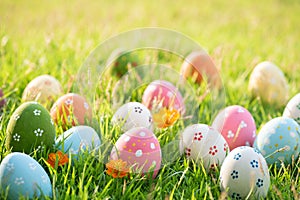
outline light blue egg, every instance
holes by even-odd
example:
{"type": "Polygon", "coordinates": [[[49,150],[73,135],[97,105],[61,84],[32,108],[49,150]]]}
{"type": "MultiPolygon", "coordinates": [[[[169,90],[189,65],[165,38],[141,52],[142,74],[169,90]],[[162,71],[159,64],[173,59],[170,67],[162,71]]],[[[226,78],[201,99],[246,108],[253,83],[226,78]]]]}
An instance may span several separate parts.
{"type": "Polygon", "coordinates": [[[254,145],[262,154],[266,159],[266,160],[269,165],[276,163],[279,167],[282,161],[288,164],[292,163],[293,156],[295,160],[298,158],[300,149],[300,128],[296,121],[290,118],[284,117],[279,117],[271,120],[264,125],[257,136],[254,145]]]}
{"type": "Polygon", "coordinates": [[[100,147],[101,143],[100,139],[96,131],[92,128],[88,126],[75,126],[65,132],[57,138],[56,143],[63,152],[66,153],[76,155],[81,152],[86,150],[90,152],[97,150],[100,147]]]}
{"type": "Polygon", "coordinates": [[[5,191],[8,187],[8,198],[13,200],[18,199],[23,196],[27,198],[41,197],[44,196],[52,197],[52,186],[49,177],[45,171],[39,163],[27,154],[16,152],[8,154],[1,163],[0,168],[0,185],[1,191],[5,191]]]}

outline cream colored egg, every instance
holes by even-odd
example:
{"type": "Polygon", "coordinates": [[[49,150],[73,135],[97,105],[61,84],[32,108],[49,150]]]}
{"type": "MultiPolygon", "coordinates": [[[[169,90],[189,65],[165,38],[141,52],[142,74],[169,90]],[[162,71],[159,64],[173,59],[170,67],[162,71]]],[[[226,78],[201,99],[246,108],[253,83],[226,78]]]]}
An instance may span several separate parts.
{"type": "Polygon", "coordinates": [[[285,105],[289,97],[289,89],[288,84],[284,75],[280,68],[273,63],[269,61],[265,61],[258,64],[254,69],[250,77],[248,88],[252,95],[259,97],[265,102],[275,105],[280,106],[285,105]]]}
{"type": "Polygon", "coordinates": [[[36,101],[42,104],[49,103],[47,102],[52,102],[58,96],[62,94],[62,87],[60,83],[57,79],[52,76],[48,75],[41,75],[32,80],[26,87],[23,93],[22,97],[23,101],[36,101]]]}

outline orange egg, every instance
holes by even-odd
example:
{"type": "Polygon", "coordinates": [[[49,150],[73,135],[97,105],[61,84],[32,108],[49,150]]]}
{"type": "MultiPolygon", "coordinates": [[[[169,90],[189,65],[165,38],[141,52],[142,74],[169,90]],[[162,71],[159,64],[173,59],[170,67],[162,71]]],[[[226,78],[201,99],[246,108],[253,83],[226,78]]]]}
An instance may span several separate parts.
{"type": "Polygon", "coordinates": [[[207,78],[208,83],[212,84],[211,86],[219,88],[221,85],[221,80],[219,76],[218,71],[213,61],[209,55],[206,52],[202,51],[195,51],[191,53],[185,58],[185,59],[181,67],[181,71],[180,72],[183,77],[187,79],[190,78],[194,81],[199,84],[201,84],[203,80],[203,77],[207,78]]]}
{"type": "Polygon", "coordinates": [[[92,120],[92,112],[91,108],[84,97],[74,93],[71,93],[64,95],[58,99],[51,109],[50,113],[52,118],[56,124],[61,124],[64,129],[68,126],[82,125],[86,124],[92,120]]]}

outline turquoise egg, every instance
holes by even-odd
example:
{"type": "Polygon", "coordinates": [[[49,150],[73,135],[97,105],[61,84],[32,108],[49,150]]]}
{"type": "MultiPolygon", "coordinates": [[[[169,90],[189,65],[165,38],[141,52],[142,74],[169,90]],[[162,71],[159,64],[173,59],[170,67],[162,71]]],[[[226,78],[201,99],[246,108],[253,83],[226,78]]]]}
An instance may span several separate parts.
{"type": "Polygon", "coordinates": [[[299,132],[300,128],[296,121],[290,118],[284,117],[279,117],[271,120],[264,125],[261,129],[255,141],[254,145],[262,154],[266,159],[267,163],[270,165],[276,163],[278,167],[283,162],[287,164],[291,164],[294,156],[295,161],[298,158],[300,149],[300,134],[299,132]]]}
{"type": "Polygon", "coordinates": [[[7,155],[2,161],[0,165],[0,185],[1,191],[6,191],[8,188],[8,194],[7,198],[12,200],[19,199],[22,197],[29,198],[39,198],[47,196],[52,198],[52,186],[49,177],[45,171],[39,163],[27,154],[16,152],[7,155]]]}
{"type": "Polygon", "coordinates": [[[80,152],[84,151],[88,151],[91,152],[96,150],[100,147],[101,143],[101,141],[96,131],[92,128],[88,126],[75,126],[68,130],[58,137],[56,141],[56,145],[65,153],[71,154],[77,156],[80,152]]]}

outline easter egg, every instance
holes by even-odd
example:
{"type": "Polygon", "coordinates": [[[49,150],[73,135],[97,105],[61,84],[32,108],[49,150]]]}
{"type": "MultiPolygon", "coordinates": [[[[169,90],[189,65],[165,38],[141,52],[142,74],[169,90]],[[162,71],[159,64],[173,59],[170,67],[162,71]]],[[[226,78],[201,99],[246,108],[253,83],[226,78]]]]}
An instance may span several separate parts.
{"type": "Polygon", "coordinates": [[[65,128],[68,126],[84,125],[91,121],[92,119],[92,112],[91,108],[84,97],[74,93],[69,93],[62,96],[57,100],[53,106],[50,111],[52,119],[53,119],[56,124],[60,124],[65,128]]]}
{"type": "Polygon", "coordinates": [[[254,120],[250,112],[245,108],[241,106],[237,105],[232,105],[234,106],[229,106],[219,112],[213,122],[212,127],[218,130],[223,136],[229,145],[230,151],[239,146],[252,146],[254,141],[256,137],[256,125],[254,120]]]}
{"type": "Polygon", "coordinates": [[[7,199],[15,200],[16,199],[27,198],[34,199],[32,198],[52,197],[52,186],[49,177],[45,171],[39,163],[31,157],[23,153],[15,152],[7,155],[2,161],[0,165],[0,187],[2,192],[8,190],[7,199]]]}
{"type": "Polygon", "coordinates": [[[5,105],[6,101],[4,97],[3,91],[0,89],[0,109],[5,105]]]}
{"type": "Polygon", "coordinates": [[[42,104],[51,102],[55,100],[58,96],[62,94],[62,87],[60,83],[57,79],[52,76],[48,75],[42,75],[33,79],[26,87],[23,92],[22,100],[25,101],[36,101],[42,104]]]}
{"type": "Polygon", "coordinates": [[[181,67],[180,73],[181,73],[183,77],[187,79],[190,78],[199,84],[203,81],[203,77],[206,77],[209,82],[214,86],[218,88],[221,86],[221,80],[218,74],[218,71],[213,61],[209,55],[206,52],[202,51],[197,51],[190,53],[185,59],[181,67]]]}
{"type": "Polygon", "coordinates": [[[293,119],[299,124],[300,124],[300,93],[299,93],[293,97],[288,103],[285,108],[283,114],[284,117],[289,117],[293,119]]]}
{"type": "Polygon", "coordinates": [[[251,147],[241,146],[231,151],[225,159],[221,167],[220,174],[220,186],[222,191],[226,191],[231,199],[244,199],[249,196],[257,199],[266,198],[270,184],[270,178],[267,164],[263,156],[259,152],[259,151],[251,147]]]}
{"type": "Polygon", "coordinates": [[[195,160],[196,162],[203,163],[205,168],[208,170],[212,169],[213,171],[218,165],[220,167],[228,152],[228,145],[226,141],[223,137],[218,131],[207,125],[203,124],[193,124],[184,129],[180,136],[180,143],[181,153],[185,153],[186,157],[195,160]]]}
{"type": "Polygon", "coordinates": [[[15,152],[15,151],[29,153],[34,149],[38,150],[42,150],[45,148],[50,148],[53,146],[55,139],[55,133],[56,135],[54,124],[48,111],[44,107],[39,104],[35,102],[25,102],[15,110],[10,119],[7,127],[6,136],[6,145],[7,149],[10,149],[15,152]]]}
{"type": "Polygon", "coordinates": [[[254,145],[266,158],[267,163],[270,165],[276,163],[278,167],[282,161],[288,164],[292,163],[293,156],[296,161],[298,157],[300,149],[300,142],[299,125],[293,119],[286,117],[279,117],[271,120],[264,125],[259,132],[255,141],[254,145]]]}
{"type": "Polygon", "coordinates": [[[114,160],[120,159],[127,162],[132,168],[135,173],[140,173],[144,174],[149,172],[149,173],[153,172],[153,177],[155,177],[160,169],[162,157],[161,152],[161,148],[158,140],[151,130],[144,127],[137,127],[129,130],[120,136],[111,152],[111,159],[114,160]]]}
{"type": "Polygon", "coordinates": [[[114,115],[112,119],[112,123],[118,125],[122,127],[122,130],[126,131],[134,127],[145,127],[149,129],[152,129],[152,116],[150,111],[143,104],[136,102],[130,102],[125,104],[118,109],[114,115]]]}
{"type": "Polygon", "coordinates": [[[159,109],[162,107],[164,107],[170,110],[174,109],[180,112],[180,113],[184,113],[185,111],[185,107],[183,98],[178,89],[171,83],[167,81],[161,80],[157,80],[150,83],[145,90],[142,97],[142,103],[151,110],[155,109],[159,109]]]}
{"type": "Polygon", "coordinates": [[[256,66],[251,74],[249,82],[248,88],[250,92],[253,96],[259,97],[265,102],[279,106],[285,105],[289,97],[289,91],[288,84],[285,77],[283,72],[274,63],[267,61],[260,63],[256,66]]]}
{"type": "Polygon", "coordinates": [[[56,145],[65,153],[76,155],[78,155],[80,152],[85,151],[91,152],[96,150],[100,147],[101,143],[101,141],[97,133],[92,127],[86,126],[75,126],[68,130],[58,137],[56,141],[56,145]]]}
{"type": "Polygon", "coordinates": [[[111,69],[111,74],[115,76],[120,77],[127,73],[127,72],[130,68],[138,66],[140,61],[139,62],[139,57],[133,52],[128,52],[121,49],[118,49],[112,53],[111,58],[113,58],[117,57],[117,59],[113,61],[111,69]]]}

